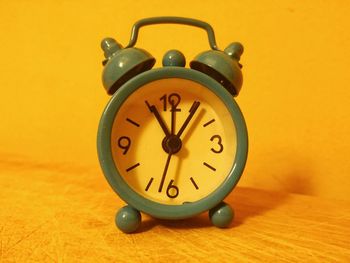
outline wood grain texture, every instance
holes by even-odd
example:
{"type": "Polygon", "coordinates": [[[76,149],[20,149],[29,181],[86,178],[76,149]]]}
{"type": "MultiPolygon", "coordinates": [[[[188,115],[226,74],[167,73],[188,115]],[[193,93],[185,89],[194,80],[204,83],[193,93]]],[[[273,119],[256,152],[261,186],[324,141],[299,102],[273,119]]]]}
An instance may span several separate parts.
{"type": "Polygon", "coordinates": [[[117,230],[114,224],[115,211],[124,204],[110,189],[100,171],[85,167],[77,167],[66,164],[44,164],[25,161],[17,157],[7,157],[2,154],[0,168],[0,262],[350,262],[350,203],[346,201],[335,201],[323,200],[313,197],[265,191],[246,188],[236,188],[226,201],[236,209],[236,219],[229,229],[219,229],[211,226],[206,213],[187,220],[175,221],[166,221],[154,219],[144,215],[142,227],[138,233],[127,235],[117,230]]]}

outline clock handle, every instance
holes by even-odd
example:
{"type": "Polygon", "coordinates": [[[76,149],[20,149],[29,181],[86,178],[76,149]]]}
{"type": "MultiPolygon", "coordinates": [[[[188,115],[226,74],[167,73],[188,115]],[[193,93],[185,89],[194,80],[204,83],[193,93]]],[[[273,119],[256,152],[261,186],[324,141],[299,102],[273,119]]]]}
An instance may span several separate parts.
{"type": "Polygon", "coordinates": [[[138,36],[139,29],[143,26],[149,25],[160,24],[180,24],[192,26],[201,28],[207,31],[209,44],[212,50],[218,50],[213,29],[208,23],[199,20],[181,17],[151,17],[153,18],[148,18],[142,19],[136,22],[133,26],[129,43],[126,47],[127,48],[133,47],[136,43],[138,36]]]}

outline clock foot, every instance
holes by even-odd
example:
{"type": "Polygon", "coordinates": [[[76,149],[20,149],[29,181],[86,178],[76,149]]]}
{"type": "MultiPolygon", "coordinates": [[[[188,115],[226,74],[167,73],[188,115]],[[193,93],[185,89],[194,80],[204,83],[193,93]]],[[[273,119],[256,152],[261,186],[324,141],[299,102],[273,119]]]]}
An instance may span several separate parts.
{"type": "Polygon", "coordinates": [[[122,232],[127,233],[131,233],[136,231],[140,225],[141,223],[141,214],[139,211],[128,205],[120,209],[119,210],[116,215],[115,220],[116,225],[122,232]]]}
{"type": "Polygon", "coordinates": [[[213,225],[222,228],[228,227],[231,223],[234,217],[234,212],[232,208],[227,204],[223,202],[222,202],[213,208],[209,210],[209,217],[213,225]]]}

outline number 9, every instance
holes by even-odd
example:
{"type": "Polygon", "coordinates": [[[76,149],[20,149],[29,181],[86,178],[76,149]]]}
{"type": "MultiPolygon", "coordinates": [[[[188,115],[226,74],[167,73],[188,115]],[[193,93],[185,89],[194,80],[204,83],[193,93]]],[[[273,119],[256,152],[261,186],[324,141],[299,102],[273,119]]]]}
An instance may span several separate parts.
{"type": "Polygon", "coordinates": [[[118,144],[119,148],[123,149],[124,151],[123,150],[123,155],[127,154],[128,151],[131,145],[131,141],[129,137],[125,136],[123,136],[118,139],[118,144]]]}

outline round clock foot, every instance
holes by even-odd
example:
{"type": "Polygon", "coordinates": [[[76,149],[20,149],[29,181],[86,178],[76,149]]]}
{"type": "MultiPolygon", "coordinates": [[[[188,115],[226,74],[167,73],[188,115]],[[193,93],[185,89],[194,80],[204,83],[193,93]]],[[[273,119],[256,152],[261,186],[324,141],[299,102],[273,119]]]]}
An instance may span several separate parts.
{"type": "Polygon", "coordinates": [[[228,227],[231,223],[234,217],[234,212],[232,208],[227,204],[223,202],[222,202],[215,207],[209,210],[209,217],[213,225],[222,228],[228,227]]]}
{"type": "Polygon", "coordinates": [[[117,213],[115,218],[115,222],[117,226],[122,232],[127,233],[131,233],[136,231],[140,225],[141,223],[141,216],[140,212],[132,207],[127,205],[120,209],[117,213]]]}

